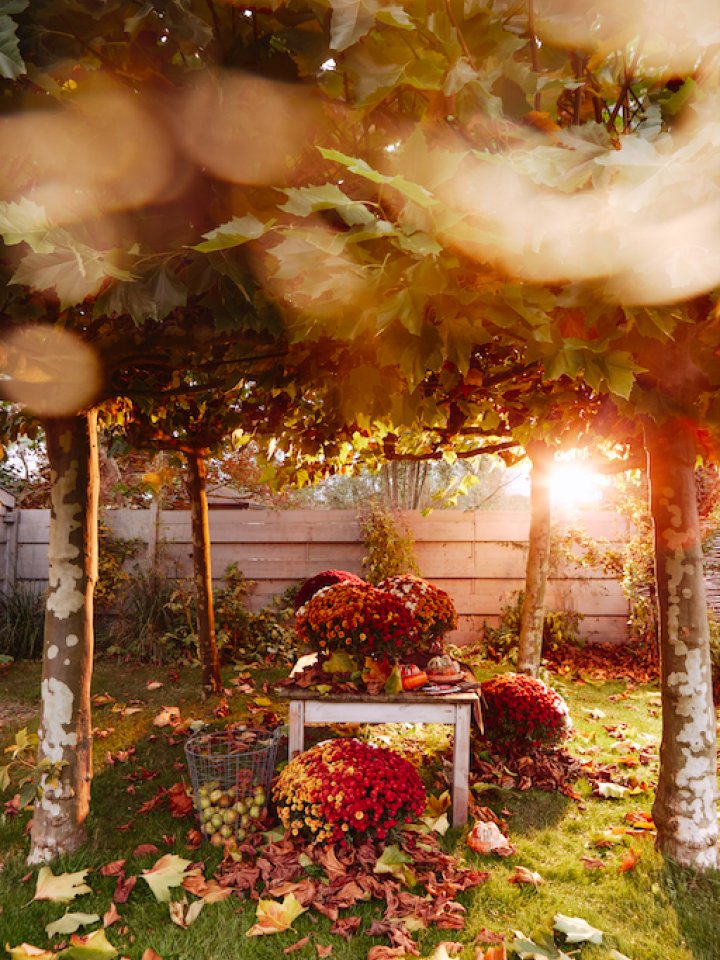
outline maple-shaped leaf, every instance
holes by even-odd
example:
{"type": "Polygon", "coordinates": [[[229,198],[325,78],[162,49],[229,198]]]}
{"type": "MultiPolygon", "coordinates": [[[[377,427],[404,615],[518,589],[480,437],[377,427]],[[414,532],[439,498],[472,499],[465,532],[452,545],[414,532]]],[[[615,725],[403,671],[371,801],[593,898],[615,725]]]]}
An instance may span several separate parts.
{"type": "Polygon", "coordinates": [[[554,918],[554,929],[565,934],[566,938],[569,943],[585,942],[585,941],[597,944],[602,943],[603,931],[593,927],[584,920],[580,918],[575,918],[557,914],[554,918]]]}
{"type": "Polygon", "coordinates": [[[154,866],[143,871],[142,875],[150,887],[158,902],[170,902],[170,888],[182,885],[186,869],[190,865],[191,861],[172,854],[166,854],[157,861],[154,866]]]}
{"type": "Polygon", "coordinates": [[[362,675],[362,679],[365,684],[376,684],[383,687],[390,673],[390,667],[382,664],[378,661],[366,658],[364,668],[362,675]]]}
{"type": "Polygon", "coordinates": [[[55,902],[66,903],[71,901],[76,896],[92,892],[91,888],[83,882],[88,871],[87,869],[74,873],[67,873],[55,876],[49,866],[44,866],[39,870],[34,900],[49,900],[55,902]]]}
{"type": "Polygon", "coordinates": [[[531,884],[536,887],[545,882],[540,874],[522,866],[516,866],[514,874],[508,878],[508,882],[515,884],[531,884]]]}
{"type": "Polygon", "coordinates": [[[357,670],[357,664],[350,655],[343,651],[334,651],[330,657],[324,662],[322,668],[325,672],[332,673],[352,673],[357,670]]]}
{"type": "Polygon", "coordinates": [[[444,836],[450,827],[447,813],[444,812],[439,815],[423,815],[420,819],[422,824],[428,827],[430,830],[443,836],[444,836]]]}
{"type": "Polygon", "coordinates": [[[284,899],[282,903],[271,900],[259,900],[257,907],[257,922],[247,932],[247,937],[267,935],[290,929],[295,919],[307,909],[301,905],[291,892],[284,899]]]}
{"type": "Polygon", "coordinates": [[[429,816],[434,816],[436,817],[450,809],[451,805],[451,798],[449,790],[446,790],[438,796],[428,794],[426,801],[425,814],[429,816]]]}
{"type": "Polygon", "coordinates": [[[104,930],[101,928],[85,936],[72,935],[69,947],[62,951],[63,960],[110,960],[117,955],[118,951],[107,939],[104,930]]]}
{"type": "Polygon", "coordinates": [[[6,942],[6,950],[9,954],[12,960],[27,960],[27,958],[32,958],[32,960],[54,960],[56,955],[51,950],[44,950],[24,942],[16,947],[12,947],[6,942]]]}
{"type": "Polygon", "coordinates": [[[415,875],[408,865],[413,862],[412,857],[405,853],[396,845],[387,845],[373,867],[373,872],[379,874],[389,874],[400,879],[408,886],[413,886],[416,881],[415,875]]]}
{"type": "Polygon", "coordinates": [[[100,920],[99,914],[71,913],[66,912],[61,918],[47,925],[45,929],[48,937],[52,937],[59,933],[66,934],[74,933],[81,926],[85,926],[100,920]]]}

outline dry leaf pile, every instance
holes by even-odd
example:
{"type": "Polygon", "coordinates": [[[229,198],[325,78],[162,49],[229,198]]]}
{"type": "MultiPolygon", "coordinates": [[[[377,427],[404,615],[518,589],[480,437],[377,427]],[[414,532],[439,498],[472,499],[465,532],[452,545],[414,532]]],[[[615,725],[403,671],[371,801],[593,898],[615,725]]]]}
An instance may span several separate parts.
{"type": "Polygon", "coordinates": [[[327,917],[332,923],[331,932],[349,940],[359,929],[363,921],[353,910],[360,902],[375,900],[385,903],[382,917],[373,920],[363,932],[370,936],[387,936],[392,945],[414,955],[420,955],[411,932],[433,925],[446,930],[461,930],[465,922],[465,908],[456,898],[456,894],[487,881],[489,874],[463,865],[455,856],[445,853],[433,835],[403,832],[399,845],[382,850],[369,843],[344,851],[318,845],[309,847],[286,837],[263,845],[260,836],[228,853],[215,874],[219,887],[232,891],[235,896],[258,900],[258,922],[253,928],[253,935],[276,932],[280,906],[312,910],[327,917]]]}

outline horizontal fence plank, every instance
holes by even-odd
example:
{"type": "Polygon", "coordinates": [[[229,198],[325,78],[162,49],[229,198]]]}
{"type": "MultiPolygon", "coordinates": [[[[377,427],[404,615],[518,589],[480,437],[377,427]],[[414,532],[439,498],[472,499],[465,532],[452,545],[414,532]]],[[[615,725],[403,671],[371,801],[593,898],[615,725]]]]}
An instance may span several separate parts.
{"type": "MultiPolygon", "coordinates": [[[[362,560],[367,551],[361,540],[358,511],[273,511],[218,508],[209,512],[213,580],[218,586],[227,567],[234,563],[255,586],[248,603],[255,612],[290,587],[329,567],[363,575],[362,560]]],[[[419,512],[405,512],[401,516],[413,534],[420,573],[453,596],[460,618],[458,637],[471,638],[478,635],[484,620],[497,621],[504,606],[513,601],[513,594],[524,587],[529,513],[514,511],[436,511],[424,518],[419,512]]],[[[125,565],[128,572],[148,567],[152,542],[157,534],[155,560],[168,577],[193,578],[190,511],[116,510],[103,510],[104,519],[116,537],[139,540],[137,552],[125,565]]],[[[547,601],[549,608],[576,610],[583,615],[592,637],[617,641],[629,610],[619,583],[600,570],[579,570],[567,562],[549,579],[547,601]]],[[[37,583],[46,582],[48,573],[47,552],[50,511],[22,511],[20,517],[17,557],[17,579],[37,583]]],[[[622,516],[586,510],[581,519],[563,515],[562,522],[572,522],[613,543],[623,539],[629,526],[622,516]]],[[[0,573],[5,552],[0,541],[0,573]]]]}

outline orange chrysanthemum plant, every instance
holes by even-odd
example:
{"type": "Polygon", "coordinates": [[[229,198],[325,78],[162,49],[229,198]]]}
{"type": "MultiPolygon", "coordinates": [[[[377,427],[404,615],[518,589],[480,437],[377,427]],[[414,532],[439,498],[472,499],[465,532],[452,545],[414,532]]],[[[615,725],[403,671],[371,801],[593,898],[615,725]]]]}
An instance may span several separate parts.
{"type": "Polygon", "coordinates": [[[356,664],[362,665],[367,657],[373,660],[395,660],[414,647],[417,641],[416,625],[408,609],[394,596],[364,583],[346,581],[320,589],[296,612],[296,629],[298,634],[322,660],[334,654],[346,653],[356,664]]]}
{"type": "Polygon", "coordinates": [[[338,844],[345,846],[358,845],[368,841],[384,845],[392,840],[406,822],[420,816],[425,808],[426,792],[415,768],[405,759],[391,751],[353,739],[339,739],[318,744],[296,757],[283,769],[274,788],[273,795],[280,820],[293,837],[300,837],[313,843],[338,844]]]}
{"type": "Polygon", "coordinates": [[[383,580],[378,584],[378,588],[392,595],[403,603],[415,622],[419,647],[435,653],[439,652],[442,638],[445,634],[457,628],[458,620],[457,614],[453,601],[447,592],[424,579],[410,574],[404,574],[383,580]]]}

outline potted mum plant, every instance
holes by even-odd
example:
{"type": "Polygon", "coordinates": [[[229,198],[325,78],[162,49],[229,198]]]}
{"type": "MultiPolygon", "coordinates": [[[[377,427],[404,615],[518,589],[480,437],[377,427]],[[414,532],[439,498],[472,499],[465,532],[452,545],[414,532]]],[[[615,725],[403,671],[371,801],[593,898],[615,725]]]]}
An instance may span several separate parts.
{"type": "Polygon", "coordinates": [[[364,582],[344,581],[320,589],[296,612],[296,631],[320,660],[328,659],[334,654],[344,654],[351,659],[355,668],[364,664],[366,660],[394,662],[417,644],[417,628],[411,613],[399,599],[364,582]]]}
{"type": "Polygon", "coordinates": [[[291,760],[281,773],[274,788],[273,795],[280,820],[291,835],[301,837],[313,843],[338,844],[345,847],[371,841],[382,846],[392,841],[405,822],[421,815],[427,802],[425,789],[414,767],[406,760],[394,752],[353,739],[338,739],[318,744],[291,760]]]}

